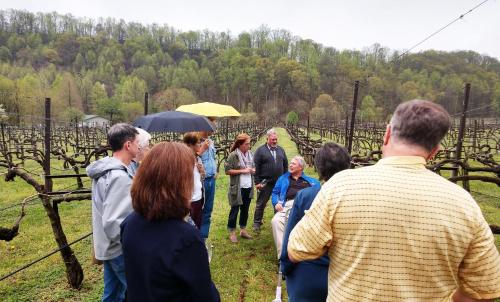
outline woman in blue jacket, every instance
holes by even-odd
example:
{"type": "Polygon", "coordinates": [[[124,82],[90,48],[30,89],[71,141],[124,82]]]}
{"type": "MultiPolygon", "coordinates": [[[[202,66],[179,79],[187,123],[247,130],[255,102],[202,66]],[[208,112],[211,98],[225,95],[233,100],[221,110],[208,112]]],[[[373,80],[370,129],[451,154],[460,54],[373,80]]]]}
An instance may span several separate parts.
{"type": "MultiPolygon", "coordinates": [[[[316,260],[300,262],[295,264],[289,261],[287,250],[288,241],[290,233],[294,227],[304,215],[305,210],[309,209],[314,199],[320,190],[320,186],[313,186],[302,190],[296,195],[292,209],[288,219],[288,223],[286,229],[283,240],[283,246],[280,259],[280,267],[286,278],[288,297],[290,302],[298,302],[305,301],[309,302],[320,301],[325,301],[327,297],[327,288],[329,260],[327,254],[316,260]]],[[[318,150],[315,157],[315,166],[321,180],[326,181],[335,174],[350,167],[351,158],[346,149],[334,143],[327,143],[318,150]]]]}

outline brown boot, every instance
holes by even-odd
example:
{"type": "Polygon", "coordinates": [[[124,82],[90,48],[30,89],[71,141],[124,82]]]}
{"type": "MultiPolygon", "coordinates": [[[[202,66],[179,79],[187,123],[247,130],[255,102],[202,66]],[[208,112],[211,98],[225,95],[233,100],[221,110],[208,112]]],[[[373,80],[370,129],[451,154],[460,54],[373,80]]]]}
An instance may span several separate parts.
{"type": "Polygon", "coordinates": [[[240,234],[241,237],[247,239],[253,239],[253,237],[245,230],[247,229],[241,229],[240,234]]]}
{"type": "Polygon", "coordinates": [[[238,241],[235,231],[230,231],[230,233],[229,238],[232,243],[237,243],[238,241]]]}

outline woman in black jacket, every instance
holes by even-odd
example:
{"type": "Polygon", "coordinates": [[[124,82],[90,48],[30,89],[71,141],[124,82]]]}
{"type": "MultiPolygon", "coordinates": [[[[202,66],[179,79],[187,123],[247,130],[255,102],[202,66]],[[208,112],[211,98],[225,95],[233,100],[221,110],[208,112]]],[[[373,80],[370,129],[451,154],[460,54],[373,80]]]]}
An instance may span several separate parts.
{"type": "Polygon", "coordinates": [[[220,301],[219,294],[211,279],[207,251],[197,229],[182,220],[189,212],[189,204],[193,188],[193,167],[196,161],[193,153],[186,145],[170,142],[157,144],[142,162],[135,176],[131,191],[134,212],[125,219],[121,226],[121,237],[125,262],[125,270],[128,287],[128,301],[220,301]]]}

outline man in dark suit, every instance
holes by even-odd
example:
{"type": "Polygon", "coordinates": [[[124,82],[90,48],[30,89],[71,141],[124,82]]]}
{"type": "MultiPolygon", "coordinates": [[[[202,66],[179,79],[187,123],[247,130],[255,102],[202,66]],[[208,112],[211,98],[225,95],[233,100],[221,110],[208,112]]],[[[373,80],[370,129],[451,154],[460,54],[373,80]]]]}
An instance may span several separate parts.
{"type": "Polygon", "coordinates": [[[254,176],[255,186],[258,192],[254,217],[254,222],[253,227],[254,231],[259,232],[261,227],[264,210],[271,195],[274,186],[277,180],[283,173],[287,171],[288,166],[288,162],[286,154],[283,148],[278,145],[278,137],[276,132],[273,128],[267,131],[267,142],[256,150],[254,156],[254,160],[256,172],[254,176]]]}

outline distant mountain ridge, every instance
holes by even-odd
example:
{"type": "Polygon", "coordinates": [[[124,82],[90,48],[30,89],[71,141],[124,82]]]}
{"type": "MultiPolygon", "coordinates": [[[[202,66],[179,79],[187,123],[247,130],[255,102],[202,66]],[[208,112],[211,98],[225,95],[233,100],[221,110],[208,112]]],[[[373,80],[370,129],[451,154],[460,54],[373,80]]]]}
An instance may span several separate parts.
{"type": "Polygon", "coordinates": [[[363,50],[340,50],[298,37],[285,30],[273,30],[265,26],[233,36],[226,32],[196,31],[183,32],[167,25],[148,25],[109,18],[96,20],[52,13],[34,13],[16,10],[0,10],[0,102],[11,115],[11,120],[20,121],[41,112],[43,98],[49,96],[53,99],[55,115],[62,119],[80,118],[82,114],[98,114],[112,120],[132,120],[143,113],[142,102],[146,90],[152,97],[150,111],[175,109],[179,105],[204,100],[231,104],[243,112],[249,112],[243,117],[279,119],[294,109],[303,121],[309,112],[314,119],[341,119],[350,108],[354,80],[360,80],[361,111],[366,121],[385,119],[399,102],[415,98],[431,99],[441,104],[453,114],[460,111],[465,81],[472,84],[470,109],[472,115],[495,117],[500,113],[500,63],[497,59],[470,51],[443,52],[431,50],[398,58],[400,53],[376,44],[363,50]],[[337,114],[325,115],[322,108],[334,108],[337,114]]]}

